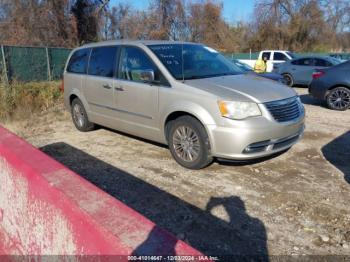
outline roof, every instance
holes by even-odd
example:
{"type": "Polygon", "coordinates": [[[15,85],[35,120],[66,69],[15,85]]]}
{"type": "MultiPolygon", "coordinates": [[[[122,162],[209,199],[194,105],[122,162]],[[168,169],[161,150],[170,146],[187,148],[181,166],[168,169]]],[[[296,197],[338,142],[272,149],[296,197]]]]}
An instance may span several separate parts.
{"type": "Polygon", "coordinates": [[[176,41],[156,40],[112,40],[108,41],[105,41],[93,43],[86,44],[81,47],[94,47],[98,46],[115,45],[122,44],[127,45],[125,44],[136,45],[148,45],[167,44],[197,44],[199,43],[188,42],[176,41]]]}
{"type": "Polygon", "coordinates": [[[291,51],[283,50],[263,50],[260,52],[286,52],[286,53],[291,51]]]}

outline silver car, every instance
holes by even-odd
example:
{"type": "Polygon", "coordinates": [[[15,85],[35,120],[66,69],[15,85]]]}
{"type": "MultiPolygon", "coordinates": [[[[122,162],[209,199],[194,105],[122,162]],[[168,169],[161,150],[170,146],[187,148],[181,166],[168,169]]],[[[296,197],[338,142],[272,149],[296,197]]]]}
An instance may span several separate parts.
{"type": "Polygon", "coordinates": [[[335,58],[327,56],[320,56],[318,57],[299,57],[295,59],[279,64],[275,64],[274,67],[273,72],[277,73],[282,75],[285,83],[289,86],[302,85],[309,85],[312,80],[313,71],[321,69],[334,66],[341,63],[341,61],[335,58]]]}
{"type": "Polygon", "coordinates": [[[204,168],[212,162],[214,158],[245,160],[260,158],[288,149],[299,140],[304,130],[304,108],[299,98],[294,90],[276,82],[253,75],[247,75],[215,50],[202,44],[159,41],[111,41],[102,43],[90,44],[73,50],[68,60],[64,74],[64,91],[65,105],[71,112],[73,121],[77,129],[86,132],[94,129],[95,124],[101,125],[133,135],[168,145],[172,155],[179,164],[187,168],[194,169],[204,168]]]}

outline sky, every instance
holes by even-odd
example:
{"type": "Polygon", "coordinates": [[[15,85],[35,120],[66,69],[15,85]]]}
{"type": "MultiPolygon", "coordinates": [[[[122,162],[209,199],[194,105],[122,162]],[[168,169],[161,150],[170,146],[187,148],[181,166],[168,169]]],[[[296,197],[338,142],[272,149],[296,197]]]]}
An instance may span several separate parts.
{"type": "MultiPolygon", "coordinates": [[[[220,0],[223,4],[224,8],[223,9],[223,15],[226,21],[230,23],[234,23],[238,21],[245,21],[250,20],[253,10],[255,1],[253,0],[220,0]]],[[[120,2],[126,2],[130,3],[133,7],[137,9],[142,10],[146,9],[148,6],[149,0],[111,0],[111,5],[116,4],[120,2]]]]}

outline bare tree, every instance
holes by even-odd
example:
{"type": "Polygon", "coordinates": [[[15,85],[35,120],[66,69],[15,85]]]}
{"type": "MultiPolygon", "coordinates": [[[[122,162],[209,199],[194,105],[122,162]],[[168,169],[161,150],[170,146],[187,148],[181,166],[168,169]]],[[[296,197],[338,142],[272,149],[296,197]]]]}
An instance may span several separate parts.
{"type": "Polygon", "coordinates": [[[76,43],[73,22],[70,18],[69,7],[69,0],[59,0],[55,1],[51,0],[33,0],[25,1],[15,0],[11,1],[3,0],[0,6],[1,21],[0,26],[0,37],[2,43],[16,45],[39,45],[62,46],[71,46],[76,43]]]}
{"type": "Polygon", "coordinates": [[[101,14],[105,11],[108,4],[110,0],[76,0],[71,10],[76,20],[77,29],[78,37],[80,43],[98,41],[99,39],[100,28],[101,20],[101,14]]]}
{"type": "Polygon", "coordinates": [[[319,51],[342,50],[350,49],[350,2],[346,0],[256,0],[254,16],[251,20],[233,25],[226,22],[223,16],[223,4],[218,0],[151,0],[147,10],[136,10],[126,0],[111,7],[110,0],[0,0],[0,44],[19,45],[60,46],[71,47],[87,42],[111,39],[147,39],[186,40],[204,43],[225,52],[247,51],[251,48],[256,51],[267,48],[282,49],[289,49],[297,51],[319,51]]]}
{"type": "Polygon", "coordinates": [[[325,21],[325,11],[321,8],[320,1],[314,0],[263,0],[258,3],[255,8],[255,36],[252,37],[251,44],[255,50],[266,48],[291,49],[297,51],[321,51],[329,48],[331,44],[328,41],[331,31],[328,25],[325,21]]]}

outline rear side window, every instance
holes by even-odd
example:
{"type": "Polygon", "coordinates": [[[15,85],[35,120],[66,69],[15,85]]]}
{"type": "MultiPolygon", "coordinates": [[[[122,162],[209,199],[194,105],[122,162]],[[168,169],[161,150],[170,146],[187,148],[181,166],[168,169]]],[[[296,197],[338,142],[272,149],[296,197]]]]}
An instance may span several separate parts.
{"type": "Polygon", "coordinates": [[[116,63],[117,47],[115,46],[106,46],[108,47],[103,47],[93,48],[91,54],[88,73],[90,75],[105,77],[113,77],[115,69],[116,63]]]}
{"type": "Polygon", "coordinates": [[[67,71],[71,73],[86,74],[87,69],[87,65],[90,52],[90,49],[81,49],[74,52],[75,53],[71,56],[67,69],[67,71]]]}
{"type": "Polygon", "coordinates": [[[315,65],[321,67],[331,67],[332,65],[329,61],[322,59],[315,59],[315,65]]]}
{"type": "Polygon", "coordinates": [[[260,58],[264,59],[262,58],[267,57],[267,60],[270,60],[271,52],[263,52],[262,55],[263,56],[260,58]]]}
{"type": "Polygon", "coordinates": [[[300,59],[292,61],[293,66],[294,65],[307,66],[312,66],[313,64],[312,59],[310,58],[303,58],[305,59],[300,59]]]}

